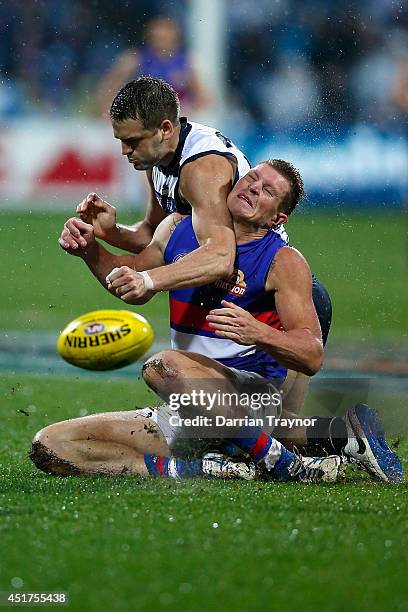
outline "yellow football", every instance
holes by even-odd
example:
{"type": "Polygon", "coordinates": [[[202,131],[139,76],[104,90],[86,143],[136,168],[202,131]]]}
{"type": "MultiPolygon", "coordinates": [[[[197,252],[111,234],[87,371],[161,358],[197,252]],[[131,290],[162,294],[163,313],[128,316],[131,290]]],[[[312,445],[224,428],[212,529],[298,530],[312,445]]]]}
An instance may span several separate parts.
{"type": "Polygon", "coordinates": [[[80,316],[68,324],[60,334],[57,344],[57,351],[64,360],[78,367],[91,370],[108,370],[121,368],[132,363],[141,357],[149,348],[152,344],[154,337],[153,331],[150,325],[144,317],[134,312],[123,310],[97,310],[80,316]]]}

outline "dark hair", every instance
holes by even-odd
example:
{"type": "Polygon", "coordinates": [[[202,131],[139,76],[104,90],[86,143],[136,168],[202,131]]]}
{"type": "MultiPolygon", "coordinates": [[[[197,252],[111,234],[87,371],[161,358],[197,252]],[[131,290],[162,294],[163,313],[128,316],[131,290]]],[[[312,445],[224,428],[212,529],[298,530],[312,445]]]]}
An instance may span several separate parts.
{"type": "Polygon", "coordinates": [[[260,163],[265,163],[269,165],[273,168],[289,181],[290,187],[289,191],[285,195],[282,200],[279,207],[281,211],[288,215],[290,215],[299,203],[306,195],[302,178],[298,169],[289,162],[278,159],[270,159],[260,163]]]}
{"type": "Polygon", "coordinates": [[[145,129],[151,129],[158,128],[164,119],[169,119],[173,124],[177,124],[179,120],[179,112],[180,108],[178,96],[172,87],[163,80],[149,76],[143,76],[135,80],[131,81],[122,87],[116,95],[111,105],[110,112],[111,121],[120,122],[129,119],[135,119],[140,120],[145,129]]]}

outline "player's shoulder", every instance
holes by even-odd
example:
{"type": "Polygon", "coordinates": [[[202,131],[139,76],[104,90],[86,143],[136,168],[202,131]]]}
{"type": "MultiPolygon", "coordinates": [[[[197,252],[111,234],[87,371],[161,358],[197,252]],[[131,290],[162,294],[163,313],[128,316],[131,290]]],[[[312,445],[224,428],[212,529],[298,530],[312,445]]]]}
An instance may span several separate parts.
{"type": "Polygon", "coordinates": [[[166,216],[160,223],[156,229],[156,231],[165,232],[167,231],[171,233],[173,232],[175,228],[182,220],[189,215],[185,215],[175,212],[166,216]]]}
{"type": "Polygon", "coordinates": [[[239,149],[225,136],[215,128],[189,121],[191,128],[184,142],[182,153],[181,153],[179,174],[182,188],[185,181],[198,181],[201,175],[205,181],[209,175],[224,173],[230,174],[232,170],[231,180],[238,176],[238,178],[247,173],[250,168],[250,164],[243,152],[239,149]]]}
{"type": "Polygon", "coordinates": [[[165,217],[157,227],[154,233],[153,242],[160,245],[163,250],[166,246],[172,234],[180,222],[188,216],[176,212],[169,215],[165,217]]]}
{"type": "Polygon", "coordinates": [[[268,289],[277,288],[282,284],[297,283],[311,282],[311,274],[309,266],[305,258],[301,252],[292,246],[282,246],[277,252],[271,265],[268,276],[268,289]]]}
{"type": "Polygon", "coordinates": [[[218,147],[223,144],[219,140],[216,135],[217,130],[216,129],[206,125],[190,121],[187,123],[191,126],[186,138],[182,154],[181,162],[192,155],[207,151],[211,147],[218,147]]]}
{"type": "Polygon", "coordinates": [[[210,152],[225,154],[230,153],[236,153],[238,149],[231,140],[216,128],[194,122],[189,121],[190,129],[186,137],[181,158],[181,165],[187,160],[190,161],[193,156],[195,158],[201,155],[206,155],[210,152]]]}
{"type": "Polygon", "coordinates": [[[181,188],[188,183],[192,187],[196,186],[202,188],[202,179],[208,182],[218,177],[223,177],[227,173],[230,180],[232,181],[235,167],[234,164],[228,156],[220,155],[211,151],[207,151],[201,155],[199,155],[187,160],[189,162],[182,166],[180,173],[180,184],[181,188]]]}
{"type": "Polygon", "coordinates": [[[294,247],[289,245],[283,245],[277,252],[275,257],[275,261],[282,267],[291,266],[308,266],[306,259],[300,251],[294,247]]]}

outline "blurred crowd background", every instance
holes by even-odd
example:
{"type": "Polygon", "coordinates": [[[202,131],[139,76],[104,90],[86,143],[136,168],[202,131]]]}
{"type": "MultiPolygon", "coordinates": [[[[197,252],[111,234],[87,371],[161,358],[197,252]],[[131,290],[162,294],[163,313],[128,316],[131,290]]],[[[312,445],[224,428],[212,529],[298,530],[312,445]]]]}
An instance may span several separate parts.
{"type": "Polygon", "coordinates": [[[261,0],[250,3],[246,0],[108,0],[3,0],[0,4],[0,174],[7,177],[1,189],[2,202],[37,198],[37,185],[49,186],[52,193],[87,189],[86,176],[92,189],[101,188],[126,200],[140,201],[143,197],[140,178],[123,179],[124,170],[116,169],[116,155],[109,135],[102,130],[112,98],[121,85],[141,74],[151,74],[168,80],[179,93],[183,114],[223,130],[241,146],[253,162],[270,155],[285,156],[299,165],[313,197],[323,205],[339,202],[401,205],[404,200],[408,162],[405,129],[408,112],[408,4],[391,0],[261,0]],[[23,134],[23,122],[30,122],[29,132],[41,154],[25,166],[15,143],[23,134]],[[74,133],[79,120],[86,122],[86,133],[92,136],[94,147],[74,133]],[[221,42],[216,56],[210,54],[215,41],[221,42]],[[216,79],[204,69],[215,65],[216,79]],[[210,12],[222,7],[219,20],[210,12]],[[52,130],[40,121],[55,121],[52,130]],[[132,185],[123,196],[122,185],[132,185]],[[204,29],[196,24],[204,20],[204,29]]]}
{"type": "MultiPolygon", "coordinates": [[[[386,0],[260,0],[250,3],[245,0],[234,0],[226,3],[226,92],[228,104],[249,124],[278,123],[287,126],[313,122],[338,123],[363,120],[386,128],[402,118],[393,100],[393,90],[399,67],[408,48],[408,4],[386,0]]],[[[0,116],[3,120],[12,115],[43,113],[84,113],[97,116],[101,111],[100,85],[113,69],[132,79],[143,68],[169,76],[163,68],[165,62],[143,61],[139,55],[160,46],[156,52],[174,56],[179,53],[179,85],[189,110],[203,106],[211,99],[211,85],[194,87],[185,76],[182,55],[188,51],[188,1],[138,0],[94,0],[87,2],[83,0],[8,0],[0,4],[0,19],[2,26],[0,45],[1,84],[0,95],[0,116]],[[165,25],[149,35],[149,21],[160,16],[167,17],[168,31],[166,40],[165,25]],[[172,31],[172,18],[180,32],[172,31]]]]}
{"type": "MultiPolygon", "coordinates": [[[[301,171],[308,197],[290,223],[290,238],[306,255],[315,273],[327,282],[335,304],[336,330],[340,337],[366,340],[374,335],[407,341],[401,330],[406,322],[407,305],[404,203],[408,202],[408,3],[394,0],[133,0],[0,0],[0,227],[5,260],[13,262],[13,280],[3,294],[1,327],[13,329],[57,329],[80,310],[95,309],[94,295],[89,289],[89,272],[72,274],[73,259],[55,251],[62,224],[88,192],[95,192],[117,207],[119,222],[132,222],[145,211],[146,193],[145,172],[136,172],[121,154],[120,143],[114,139],[107,113],[113,96],[124,83],[144,73],[164,78],[174,86],[180,97],[183,115],[218,128],[239,146],[253,164],[270,157],[289,160],[301,171]]],[[[157,312],[147,307],[148,319],[163,327],[164,301],[158,301],[157,312]]]]}

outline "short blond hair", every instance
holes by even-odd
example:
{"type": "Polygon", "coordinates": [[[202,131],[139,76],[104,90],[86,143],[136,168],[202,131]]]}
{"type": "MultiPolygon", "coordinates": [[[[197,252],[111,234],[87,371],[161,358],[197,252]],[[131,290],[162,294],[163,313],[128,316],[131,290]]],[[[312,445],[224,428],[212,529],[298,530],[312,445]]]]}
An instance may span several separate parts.
{"type": "Polygon", "coordinates": [[[302,199],[306,197],[303,180],[299,171],[292,163],[279,159],[269,159],[262,162],[269,165],[285,178],[287,179],[290,185],[290,189],[284,196],[279,206],[280,211],[288,215],[290,215],[302,199]]]}

